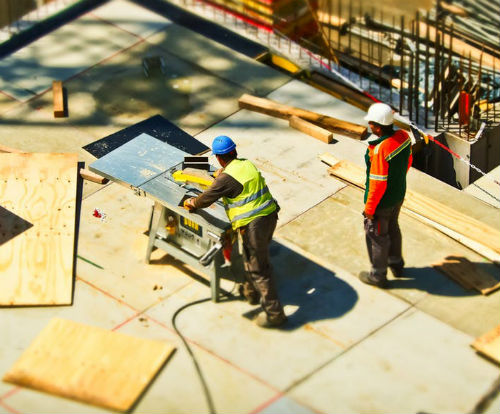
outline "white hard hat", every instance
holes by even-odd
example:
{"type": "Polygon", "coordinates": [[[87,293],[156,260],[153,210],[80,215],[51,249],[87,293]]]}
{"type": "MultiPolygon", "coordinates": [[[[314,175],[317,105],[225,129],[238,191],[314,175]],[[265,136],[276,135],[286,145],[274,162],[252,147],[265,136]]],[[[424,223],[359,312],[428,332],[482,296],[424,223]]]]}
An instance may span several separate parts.
{"type": "Polygon", "coordinates": [[[394,117],[392,109],[390,106],[384,103],[373,103],[369,108],[367,114],[364,118],[365,120],[370,122],[374,122],[381,125],[389,125],[393,124],[394,117]]]}

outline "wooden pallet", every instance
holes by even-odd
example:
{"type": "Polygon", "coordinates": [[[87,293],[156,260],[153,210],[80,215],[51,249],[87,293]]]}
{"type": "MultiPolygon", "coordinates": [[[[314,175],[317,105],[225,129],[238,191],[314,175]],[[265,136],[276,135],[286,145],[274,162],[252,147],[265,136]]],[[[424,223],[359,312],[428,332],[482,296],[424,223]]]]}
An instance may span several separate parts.
{"type": "Polygon", "coordinates": [[[77,154],[46,154],[0,153],[0,206],[4,209],[0,223],[0,235],[2,239],[0,246],[0,305],[41,305],[70,304],[72,299],[74,244],[77,174],[77,154]]]}
{"type": "Polygon", "coordinates": [[[121,411],[129,410],[164,364],[175,348],[167,342],[142,339],[62,319],[54,318],[49,323],[4,376],[4,381],[110,409],[121,411]]]}

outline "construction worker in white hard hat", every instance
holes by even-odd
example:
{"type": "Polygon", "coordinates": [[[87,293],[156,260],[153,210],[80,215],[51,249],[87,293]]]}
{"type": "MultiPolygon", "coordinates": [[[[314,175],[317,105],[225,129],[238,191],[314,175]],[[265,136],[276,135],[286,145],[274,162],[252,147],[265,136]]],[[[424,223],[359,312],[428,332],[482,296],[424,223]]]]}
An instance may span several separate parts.
{"type": "Polygon", "coordinates": [[[392,108],[388,105],[383,103],[376,103],[371,105],[365,118],[375,138],[368,141],[368,148],[365,155],[366,169],[366,184],[364,198],[365,207],[363,213],[366,244],[371,265],[370,271],[363,271],[358,275],[362,282],[383,288],[387,286],[387,269],[390,268],[394,277],[403,277],[404,263],[402,252],[402,239],[398,221],[399,213],[406,193],[406,174],[412,163],[411,142],[410,138],[406,132],[402,130],[395,131],[393,125],[394,116],[392,108]]]}
{"type": "Polygon", "coordinates": [[[184,203],[184,207],[190,210],[207,207],[220,198],[222,198],[228,217],[232,224],[232,228],[241,234],[243,243],[246,274],[246,281],[243,285],[243,295],[252,305],[260,302],[265,312],[259,315],[256,320],[257,325],[268,328],[281,327],[287,320],[277,294],[272,277],[272,266],[270,262],[269,248],[272,237],[277,224],[279,207],[269,190],[264,179],[253,163],[245,159],[237,158],[236,145],[232,139],[223,135],[215,138],[212,145],[212,151],[222,168],[216,179],[208,189],[197,197],[188,199],[184,203]]]}

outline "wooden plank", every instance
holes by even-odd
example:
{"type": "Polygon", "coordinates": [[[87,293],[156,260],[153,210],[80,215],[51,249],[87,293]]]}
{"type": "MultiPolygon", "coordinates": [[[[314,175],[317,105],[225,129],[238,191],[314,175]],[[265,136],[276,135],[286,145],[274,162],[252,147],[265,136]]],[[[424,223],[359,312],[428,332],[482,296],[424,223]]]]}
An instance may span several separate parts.
{"type": "Polygon", "coordinates": [[[494,361],[498,364],[500,364],[500,324],[492,330],[477,338],[471,345],[475,350],[489,358],[494,361]]]}
{"type": "MultiPolygon", "coordinates": [[[[407,209],[426,218],[446,227],[492,250],[497,253],[500,253],[500,232],[485,224],[453,209],[445,205],[411,190],[407,190],[403,208],[407,209]]],[[[361,188],[365,188],[366,173],[364,169],[346,160],[342,160],[332,165],[327,171],[331,174],[361,188]]]]}
{"type": "Polygon", "coordinates": [[[54,117],[63,117],[65,116],[64,93],[63,88],[62,81],[54,80],[52,84],[53,98],[53,109],[54,117]]]}
{"type": "Polygon", "coordinates": [[[18,149],[14,148],[13,148],[6,146],[0,144],[0,153],[20,153],[24,152],[18,149]]]}
{"type": "Polygon", "coordinates": [[[157,373],[162,367],[175,348],[167,342],[138,338],[54,317],[4,376],[4,381],[110,409],[121,411],[129,410],[157,373]]]}
{"type": "Polygon", "coordinates": [[[367,128],[361,125],[356,124],[336,119],[331,117],[306,110],[286,105],[267,99],[245,94],[239,98],[239,107],[279,118],[288,120],[292,116],[296,116],[315,124],[330,131],[345,135],[355,139],[364,139],[368,134],[367,128]]]}
{"type": "Polygon", "coordinates": [[[0,245],[0,305],[41,305],[70,304],[72,298],[75,212],[76,205],[77,161],[77,154],[52,154],[27,153],[23,154],[0,154],[0,204],[15,219],[8,222],[0,221],[1,233],[9,240],[0,245]],[[31,227],[13,237],[8,237],[9,233],[16,234],[16,223],[20,220],[30,223],[31,227]]]}
{"type": "Polygon", "coordinates": [[[456,281],[464,287],[471,290],[474,289],[480,292],[481,294],[486,295],[500,288],[500,282],[491,275],[475,265],[464,257],[449,256],[443,262],[432,265],[433,267],[456,281]]]}
{"type": "Polygon", "coordinates": [[[296,116],[292,116],[289,120],[289,125],[293,128],[311,136],[317,139],[326,143],[331,143],[333,140],[333,133],[312,123],[302,119],[296,116]]]}
{"type": "Polygon", "coordinates": [[[81,177],[84,179],[100,184],[105,184],[110,181],[108,179],[104,177],[85,168],[80,168],[79,172],[81,177]]]}

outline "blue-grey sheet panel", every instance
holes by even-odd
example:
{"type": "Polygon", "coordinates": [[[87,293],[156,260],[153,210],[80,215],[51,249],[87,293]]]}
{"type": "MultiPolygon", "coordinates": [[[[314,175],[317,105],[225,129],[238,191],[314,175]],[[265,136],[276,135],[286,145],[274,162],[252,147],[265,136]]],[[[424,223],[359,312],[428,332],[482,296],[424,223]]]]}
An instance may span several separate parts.
{"type": "Polygon", "coordinates": [[[165,143],[147,134],[143,133],[132,140],[114,150],[91,164],[90,169],[114,181],[120,181],[131,185],[137,187],[170,168],[182,162],[185,156],[191,155],[165,143]]]}

